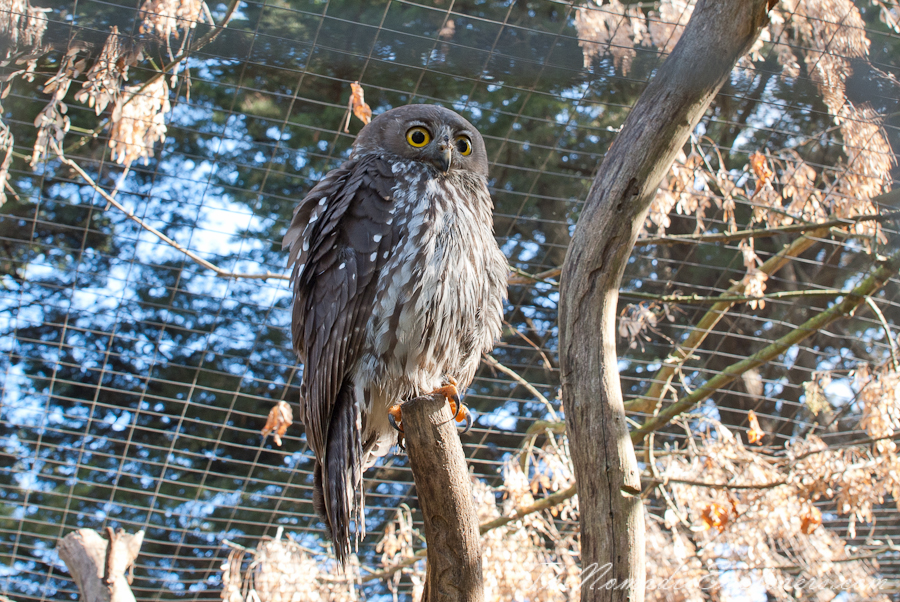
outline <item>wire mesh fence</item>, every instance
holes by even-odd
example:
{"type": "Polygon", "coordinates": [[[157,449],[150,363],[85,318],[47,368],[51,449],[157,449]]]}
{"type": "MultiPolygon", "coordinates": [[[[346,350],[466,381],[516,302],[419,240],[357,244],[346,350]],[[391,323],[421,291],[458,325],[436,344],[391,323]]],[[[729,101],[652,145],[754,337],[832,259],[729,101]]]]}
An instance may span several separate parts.
{"type": "MultiPolygon", "coordinates": [[[[358,81],[373,112],[424,101],[455,109],[479,128],[487,145],[496,237],[512,268],[502,340],[480,368],[466,399],[478,418],[463,444],[474,479],[509,492],[509,462],[548,438],[533,429],[560,420],[557,311],[559,271],[592,177],[638,96],[683,32],[693,4],[671,0],[647,3],[290,0],[218,3],[166,0],[124,3],[0,1],[0,36],[4,36],[0,157],[9,157],[0,180],[0,367],[2,371],[0,493],[0,584],[14,600],[74,599],[77,592],[54,548],[64,534],[81,527],[147,532],[132,586],[138,599],[220,599],[245,557],[228,555],[278,533],[325,567],[330,551],[311,501],[313,459],[299,422],[287,428],[280,447],[259,432],[277,401],[296,403],[303,369],[290,350],[290,294],[281,242],[294,206],[321,177],[344,160],[362,123],[350,114],[351,84],[358,81]]],[[[661,187],[621,283],[619,362],[623,391],[635,426],[833,306],[897,249],[897,165],[900,58],[900,6],[887,0],[814,2],[780,2],[759,45],[734,71],[661,187]],[[711,326],[697,344],[688,343],[705,315],[711,326]]],[[[741,437],[762,430],[760,453],[783,459],[785,447],[814,433],[836,450],[874,437],[864,421],[868,374],[896,374],[900,280],[894,275],[850,315],[827,325],[760,366],[741,372],[691,413],[638,444],[637,453],[652,479],[650,448],[662,455],[687,450],[716,421],[741,437]]],[[[836,508],[829,495],[821,497],[822,524],[896,587],[900,565],[895,491],[871,507],[836,508]]],[[[410,507],[409,534],[420,524],[407,459],[398,452],[366,473],[367,535],[358,548],[360,566],[383,569],[380,542],[395,536],[397,508],[410,507]]],[[[367,580],[365,571],[353,594],[365,599],[411,598],[416,576],[367,580]]],[[[550,518],[562,541],[578,527],[572,514],[550,518]]],[[[650,514],[664,516],[666,501],[648,495],[650,514]]],[[[528,482],[535,499],[554,490],[528,482]]],[[[899,429],[897,409],[885,419],[899,429]]]]}

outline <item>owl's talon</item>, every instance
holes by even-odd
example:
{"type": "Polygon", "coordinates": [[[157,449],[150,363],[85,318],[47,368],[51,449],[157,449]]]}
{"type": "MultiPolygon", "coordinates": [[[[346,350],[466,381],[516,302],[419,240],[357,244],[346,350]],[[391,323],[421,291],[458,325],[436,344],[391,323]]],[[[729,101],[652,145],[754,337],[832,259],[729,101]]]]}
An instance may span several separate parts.
{"type": "Polygon", "coordinates": [[[399,404],[392,406],[388,409],[388,418],[389,422],[393,428],[399,432],[402,436],[403,432],[402,423],[402,414],[401,407],[399,404]]]}
{"type": "Polygon", "coordinates": [[[455,379],[451,377],[447,377],[447,384],[433,391],[431,395],[440,394],[444,396],[449,404],[453,419],[458,423],[462,423],[465,425],[461,434],[467,433],[471,427],[474,421],[472,414],[462,402],[457,388],[455,379]]]}
{"type": "Polygon", "coordinates": [[[460,415],[465,413],[467,411],[465,407],[461,402],[458,393],[453,395],[449,401],[450,403],[450,408],[453,413],[453,417],[458,423],[460,420],[460,415]]]}
{"type": "Polygon", "coordinates": [[[439,394],[444,396],[449,404],[451,412],[455,420],[459,421],[458,415],[463,407],[458,390],[456,386],[457,383],[455,379],[451,377],[447,377],[446,384],[432,391],[431,395],[435,395],[439,394]]]}
{"type": "Polygon", "coordinates": [[[461,418],[456,418],[457,422],[464,422],[465,425],[463,429],[460,434],[463,435],[467,433],[473,425],[474,421],[474,416],[472,412],[465,406],[461,406],[461,418]]]}
{"type": "Polygon", "coordinates": [[[388,410],[388,420],[392,428],[394,428],[397,432],[397,439],[396,444],[401,450],[405,450],[404,439],[404,432],[402,426],[402,413],[400,404],[392,405],[388,410]]]}

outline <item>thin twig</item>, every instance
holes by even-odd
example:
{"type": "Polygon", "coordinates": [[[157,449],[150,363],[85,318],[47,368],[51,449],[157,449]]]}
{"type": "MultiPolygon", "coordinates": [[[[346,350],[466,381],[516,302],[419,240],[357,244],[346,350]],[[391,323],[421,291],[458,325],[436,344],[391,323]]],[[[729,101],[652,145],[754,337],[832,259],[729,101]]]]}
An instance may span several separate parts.
{"type": "Polygon", "coordinates": [[[558,416],[547,398],[543,395],[530,383],[511,369],[505,366],[492,357],[484,353],[482,355],[484,361],[489,365],[513,378],[516,382],[524,387],[542,403],[545,405],[553,421],[558,421],[558,416]]]}
{"type": "Polygon", "coordinates": [[[651,476],[648,483],[652,485],[674,483],[706,488],[718,489],[753,490],[762,490],[775,488],[789,484],[787,479],[768,483],[758,484],[745,484],[713,483],[681,479],[658,477],[651,476]]]}
{"type": "MultiPolygon", "coordinates": [[[[780,227],[743,230],[732,233],[673,235],[640,239],[635,242],[635,247],[657,245],[696,244],[708,242],[727,242],[750,238],[759,238],[772,237],[780,234],[812,231],[826,228],[851,226],[859,223],[871,221],[882,222],[900,218],[900,212],[896,211],[877,215],[865,215],[848,218],[834,219],[819,223],[806,223],[780,227]]],[[[561,273],[561,268],[553,268],[537,274],[531,274],[510,265],[510,270],[516,274],[508,279],[510,285],[520,285],[541,282],[558,287],[558,282],[549,279],[558,277],[561,273]]],[[[893,199],[892,192],[870,199],[878,204],[879,199],[893,199]]]]}
{"type": "MultiPolygon", "coordinates": [[[[544,367],[548,370],[552,370],[553,367],[549,359],[541,347],[534,342],[528,337],[513,326],[512,324],[505,320],[503,322],[510,327],[510,331],[526,342],[539,353],[544,363],[544,367]]],[[[530,319],[526,319],[526,321],[534,330],[534,326],[530,319]]]]}
{"type": "Polygon", "coordinates": [[[867,297],[883,286],[885,282],[896,274],[900,268],[900,252],[883,262],[839,303],[816,315],[782,337],[750,356],[729,366],[690,393],[645,422],[643,426],[631,433],[632,441],[637,442],[643,439],[646,435],[663,427],[676,417],[686,412],[747,371],[771,360],[829,324],[833,321],[850,313],[863,303],[867,297]]]}
{"type": "Polygon", "coordinates": [[[103,189],[79,166],[73,161],[65,157],[55,141],[50,141],[61,162],[67,165],[77,172],[85,181],[89,185],[111,205],[121,211],[130,219],[171,247],[182,253],[200,265],[215,272],[217,276],[225,278],[266,279],[288,280],[290,276],[269,272],[260,274],[238,273],[223,269],[204,259],[167,236],[159,230],[151,226],[120,203],[103,189]]]}
{"type": "Polygon", "coordinates": [[[877,215],[865,215],[848,218],[834,219],[817,223],[805,223],[780,227],[743,230],[731,233],[676,235],[640,239],[635,243],[635,247],[655,245],[695,244],[710,242],[728,242],[750,238],[765,238],[787,233],[805,232],[822,228],[844,227],[870,221],[882,222],[900,217],[900,211],[877,215]]]}
{"type": "Polygon", "coordinates": [[[243,552],[250,553],[255,555],[256,554],[255,550],[245,547],[235,542],[233,542],[227,539],[223,539],[223,544],[233,549],[243,552]]]}
{"type": "Polygon", "coordinates": [[[895,341],[894,341],[891,330],[883,314],[878,306],[871,297],[867,297],[866,302],[867,304],[877,316],[884,330],[889,346],[891,355],[892,363],[894,370],[900,369],[900,363],[898,363],[898,355],[895,341]]]}
{"type": "MultiPolygon", "coordinates": [[[[887,552],[896,552],[900,551],[900,547],[889,544],[878,548],[877,548],[866,554],[839,559],[832,559],[828,562],[835,563],[848,563],[866,560],[870,560],[878,558],[887,552]]],[[[804,570],[808,568],[800,565],[789,565],[761,566],[748,567],[732,566],[727,569],[730,571],[738,570],[745,571],[774,570],[792,571],[793,570],[804,570]]],[[[884,594],[884,589],[880,591],[884,594]]],[[[715,560],[715,557],[709,560],[715,560]]]]}
{"type": "Polygon", "coordinates": [[[626,297],[653,300],[665,303],[700,304],[712,304],[722,302],[738,303],[765,300],[801,297],[836,297],[848,294],[852,291],[835,289],[822,289],[819,290],[783,291],[757,296],[749,296],[739,295],[729,296],[725,295],[719,296],[681,295],[659,295],[634,291],[623,290],[618,293],[622,297],[626,297]]]}
{"type": "Polygon", "coordinates": [[[513,266],[509,266],[509,270],[516,274],[509,277],[507,282],[511,285],[516,285],[529,284],[539,282],[558,287],[559,283],[550,279],[557,278],[561,273],[561,268],[554,268],[535,274],[531,274],[513,266]]]}
{"type": "Polygon", "coordinates": [[[900,440],[900,432],[890,435],[874,438],[867,438],[847,443],[844,443],[838,446],[829,446],[819,449],[811,450],[800,455],[789,458],[791,463],[796,463],[810,456],[835,450],[868,445],[882,441],[891,440],[900,440]]]}

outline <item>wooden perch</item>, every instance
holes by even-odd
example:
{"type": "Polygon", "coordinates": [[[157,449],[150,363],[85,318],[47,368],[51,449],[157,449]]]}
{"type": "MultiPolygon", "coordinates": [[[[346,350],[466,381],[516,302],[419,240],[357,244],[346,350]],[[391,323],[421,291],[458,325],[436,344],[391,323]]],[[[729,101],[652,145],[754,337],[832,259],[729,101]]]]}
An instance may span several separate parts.
{"type": "Polygon", "coordinates": [[[131,589],[134,562],[140,550],[144,534],[142,530],[133,535],[107,528],[108,540],[103,538],[95,530],[83,529],[70,533],[57,544],[58,554],[66,565],[76,584],[85,602],[136,602],[131,589]]]}
{"type": "Polygon", "coordinates": [[[409,459],[423,516],[427,545],[427,559],[426,582],[421,602],[483,602],[483,583],[480,534],[470,481],[456,425],[444,396],[439,394],[415,398],[402,405],[402,421],[409,459]]]}

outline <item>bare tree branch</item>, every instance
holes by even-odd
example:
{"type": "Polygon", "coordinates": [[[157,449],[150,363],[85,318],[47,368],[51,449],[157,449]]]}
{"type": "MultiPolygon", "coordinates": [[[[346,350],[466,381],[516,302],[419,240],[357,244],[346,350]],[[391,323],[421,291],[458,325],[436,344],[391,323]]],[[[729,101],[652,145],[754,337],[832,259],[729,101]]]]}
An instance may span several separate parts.
{"type": "Polygon", "coordinates": [[[140,531],[134,535],[108,528],[108,539],[103,539],[95,530],[83,529],[69,533],[58,543],[57,548],[60,557],[66,565],[76,584],[83,599],[92,602],[135,602],[135,597],[130,588],[131,576],[126,574],[132,567],[142,544],[144,532],[140,531]]]}
{"type": "Polygon", "coordinates": [[[270,272],[259,274],[236,273],[223,269],[204,259],[192,251],[182,246],[159,230],[151,226],[131,211],[126,208],[96,183],[78,164],[64,156],[61,150],[52,141],[58,157],[62,163],[66,164],[79,174],[85,182],[97,192],[111,205],[122,212],[130,219],[171,247],[182,253],[201,266],[211,270],[219,277],[229,278],[289,280],[289,276],[270,272]]]}
{"type": "Polygon", "coordinates": [[[484,362],[502,372],[510,377],[525,388],[546,407],[551,418],[554,422],[559,419],[548,399],[543,395],[529,382],[514,371],[502,364],[490,355],[483,353],[482,356],[484,362]]]}
{"type": "Polygon", "coordinates": [[[747,371],[771,360],[835,320],[851,313],[860,305],[865,303],[867,297],[875,292],[900,270],[900,252],[878,264],[873,272],[858,285],[840,302],[811,318],[782,337],[750,356],[729,366],[717,374],[685,396],[647,420],[642,426],[631,433],[631,440],[637,442],[650,433],[664,426],[677,416],[687,411],[747,371]]]}
{"type": "MultiPolygon", "coordinates": [[[[693,328],[688,336],[674,352],[664,361],[662,366],[651,379],[651,384],[648,390],[641,398],[630,400],[626,407],[630,411],[652,414],[660,402],[662,397],[665,383],[669,382],[679,365],[684,362],[705,339],[715,326],[735,303],[730,301],[722,301],[714,304],[693,328]]],[[[827,228],[821,228],[808,233],[794,241],[777,254],[763,263],[758,270],[770,276],[786,265],[790,258],[798,256],[815,244],[816,240],[827,234],[827,228]]],[[[739,295],[744,291],[744,284],[739,281],[732,285],[722,296],[727,297],[739,295]]]]}
{"type": "MultiPolygon", "coordinates": [[[[808,232],[823,228],[846,227],[865,222],[874,221],[879,222],[888,221],[900,217],[900,211],[877,215],[864,215],[848,218],[833,219],[817,223],[804,223],[786,226],[737,231],[732,233],[694,234],[686,235],[673,235],[641,239],[636,242],[635,247],[641,246],[685,244],[695,244],[711,242],[729,242],[752,238],[767,238],[787,233],[808,232]]],[[[887,194],[871,199],[874,203],[887,194]]]]}
{"type": "Polygon", "coordinates": [[[620,291],[620,297],[635,298],[668,303],[695,304],[710,304],[723,302],[742,303],[755,301],[794,298],[826,297],[831,298],[848,294],[852,291],[833,289],[791,291],[783,291],[757,296],[735,295],[731,296],[723,295],[712,297],[696,295],[658,295],[626,290],[620,291]]]}

